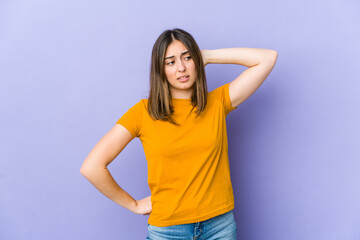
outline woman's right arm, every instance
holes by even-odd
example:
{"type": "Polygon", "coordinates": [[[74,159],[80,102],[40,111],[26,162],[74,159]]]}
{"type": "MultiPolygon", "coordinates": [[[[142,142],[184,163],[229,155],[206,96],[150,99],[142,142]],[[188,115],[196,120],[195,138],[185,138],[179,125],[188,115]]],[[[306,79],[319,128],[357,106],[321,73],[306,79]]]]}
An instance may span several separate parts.
{"type": "Polygon", "coordinates": [[[109,132],[104,135],[91,151],[86,158],[81,166],[80,173],[93,185],[102,193],[119,205],[137,214],[141,214],[148,215],[151,211],[151,196],[145,198],[139,201],[137,201],[118,185],[110,173],[107,167],[118,155],[134,137],[130,133],[126,128],[119,124],[115,124],[113,128],[109,132]]]}

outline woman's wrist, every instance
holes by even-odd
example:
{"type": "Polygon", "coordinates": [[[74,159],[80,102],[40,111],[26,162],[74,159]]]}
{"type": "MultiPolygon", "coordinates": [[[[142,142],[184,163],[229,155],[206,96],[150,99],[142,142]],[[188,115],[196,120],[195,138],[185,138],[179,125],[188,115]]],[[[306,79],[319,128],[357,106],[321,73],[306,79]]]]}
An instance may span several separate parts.
{"type": "Polygon", "coordinates": [[[204,65],[205,66],[210,63],[210,54],[211,50],[206,49],[202,49],[201,52],[201,54],[203,59],[204,65]]]}

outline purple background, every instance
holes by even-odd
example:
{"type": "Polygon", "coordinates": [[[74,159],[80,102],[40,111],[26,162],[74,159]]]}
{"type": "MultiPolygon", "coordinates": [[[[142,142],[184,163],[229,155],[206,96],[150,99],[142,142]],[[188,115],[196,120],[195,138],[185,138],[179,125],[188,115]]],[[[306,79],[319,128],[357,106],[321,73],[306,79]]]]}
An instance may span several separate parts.
{"type": "MultiPolygon", "coordinates": [[[[0,162],[0,239],[62,240],[67,239],[146,239],[148,216],[135,214],[111,201],[94,188],[79,172],[85,157],[100,139],[130,107],[148,94],[151,49],[157,37],[165,29],[179,27],[191,33],[202,49],[211,49],[237,47],[268,48],[278,51],[278,60],[272,72],[260,88],[227,117],[231,173],[235,197],[235,212],[239,239],[254,240],[360,240],[360,188],[359,115],[360,4],[356,1],[222,1],[144,1],[140,2],[100,1],[53,1],[45,0],[29,1],[1,0],[0,5],[0,118],[1,123],[0,162]]],[[[150,195],[147,179],[147,164],[140,140],[136,137],[109,166],[110,172],[121,187],[138,200],[150,195]]],[[[206,67],[209,91],[235,79],[247,67],[227,64],[211,64],[206,67]]]]}

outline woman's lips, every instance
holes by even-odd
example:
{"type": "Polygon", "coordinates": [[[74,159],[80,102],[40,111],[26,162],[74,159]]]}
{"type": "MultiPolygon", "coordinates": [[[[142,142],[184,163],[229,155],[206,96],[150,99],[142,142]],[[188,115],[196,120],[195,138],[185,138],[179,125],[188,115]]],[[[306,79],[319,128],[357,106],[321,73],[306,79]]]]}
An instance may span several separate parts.
{"type": "Polygon", "coordinates": [[[185,82],[189,80],[189,76],[186,76],[188,77],[177,79],[177,80],[181,82],[185,82]]]}

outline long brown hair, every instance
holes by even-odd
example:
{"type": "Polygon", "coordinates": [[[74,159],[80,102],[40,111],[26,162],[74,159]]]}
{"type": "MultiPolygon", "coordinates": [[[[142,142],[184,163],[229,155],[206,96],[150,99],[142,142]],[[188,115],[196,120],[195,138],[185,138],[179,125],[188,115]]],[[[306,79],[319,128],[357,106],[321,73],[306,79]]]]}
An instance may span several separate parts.
{"type": "Polygon", "coordinates": [[[163,31],[156,41],[152,49],[150,79],[150,88],[148,102],[148,112],[152,118],[159,120],[168,121],[173,124],[178,125],[181,124],[176,123],[172,116],[174,109],[172,103],[172,98],[168,82],[166,78],[164,67],[165,67],[165,54],[168,46],[176,40],[181,41],[185,46],[189,52],[195,64],[197,73],[195,82],[193,86],[193,93],[191,97],[192,111],[196,106],[196,117],[198,117],[205,108],[207,103],[207,85],[204,65],[200,49],[191,34],[182,29],[177,28],[163,31]]]}

